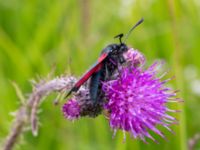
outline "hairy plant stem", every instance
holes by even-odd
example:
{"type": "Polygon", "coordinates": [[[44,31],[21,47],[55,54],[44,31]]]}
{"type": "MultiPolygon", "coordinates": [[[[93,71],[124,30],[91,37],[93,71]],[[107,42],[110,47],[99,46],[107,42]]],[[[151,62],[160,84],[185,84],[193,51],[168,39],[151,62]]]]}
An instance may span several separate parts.
{"type": "Polygon", "coordinates": [[[12,125],[12,128],[8,134],[7,137],[4,142],[3,149],[4,150],[12,150],[16,144],[19,140],[18,139],[21,134],[23,134],[23,130],[26,124],[31,126],[33,135],[36,136],[38,132],[38,122],[37,115],[38,109],[42,99],[46,96],[54,92],[62,93],[63,89],[67,91],[67,90],[71,89],[76,80],[77,79],[71,76],[66,76],[68,77],[58,77],[48,81],[41,80],[38,84],[35,85],[32,92],[29,96],[25,104],[22,104],[17,111],[14,121],[12,125]]]}

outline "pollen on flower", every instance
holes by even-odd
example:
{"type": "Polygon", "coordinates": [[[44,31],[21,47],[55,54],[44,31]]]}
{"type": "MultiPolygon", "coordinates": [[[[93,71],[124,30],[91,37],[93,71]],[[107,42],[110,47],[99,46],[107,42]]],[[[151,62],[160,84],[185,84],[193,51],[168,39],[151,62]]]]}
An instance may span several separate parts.
{"type": "Polygon", "coordinates": [[[162,137],[165,138],[164,134],[159,130],[157,129],[157,125],[160,125],[164,127],[168,130],[172,132],[172,130],[168,127],[176,122],[175,118],[167,114],[168,111],[177,112],[167,108],[166,103],[178,100],[173,97],[177,94],[169,88],[165,87],[165,83],[169,80],[163,81],[157,77],[157,67],[160,63],[155,63],[146,70],[142,70],[142,68],[134,67],[134,65],[125,67],[120,70],[118,78],[103,83],[103,90],[108,101],[104,107],[110,114],[109,120],[111,128],[115,131],[119,129],[130,133],[132,137],[141,139],[146,143],[145,137],[149,138],[156,142],[156,140],[150,135],[149,130],[151,130],[162,137]]]}

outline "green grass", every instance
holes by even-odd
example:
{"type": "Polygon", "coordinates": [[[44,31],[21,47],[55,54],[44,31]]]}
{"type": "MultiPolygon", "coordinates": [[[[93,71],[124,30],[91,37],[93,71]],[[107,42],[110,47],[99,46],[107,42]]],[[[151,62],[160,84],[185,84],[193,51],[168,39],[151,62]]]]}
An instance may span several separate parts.
{"type": "MultiPolygon", "coordinates": [[[[15,111],[19,105],[19,102],[10,81],[15,81],[26,94],[31,91],[29,80],[34,78],[38,75],[45,76],[49,73],[55,63],[57,67],[56,74],[59,75],[70,71],[79,77],[97,58],[101,50],[109,43],[115,42],[113,38],[116,34],[123,32],[126,33],[131,27],[136,22],[143,16],[145,20],[144,23],[137,28],[129,37],[127,44],[142,51],[147,58],[147,63],[150,64],[156,59],[165,59],[167,68],[170,68],[169,76],[175,75],[176,79],[172,83],[173,88],[182,90],[179,95],[185,100],[184,104],[175,104],[171,107],[183,110],[176,116],[180,121],[179,125],[172,127],[177,134],[173,135],[161,128],[169,140],[168,142],[154,134],[160,144],[156,144],[152,142],[145,144],[138,140],[133,140],[127,134],[127,141],[123,144],[123,136],[120,131],[114,139],[113,138],[107,121],[102,115],[95,119],[84,118],[74,123],[69,122],[64,119],[60,110],[60,106],[55,107],[50,98],[42,104],[42,112],[40,116],[41,125],[38,137],[33,137],[30,132],[26,132],[20,145],[16,148],[21,150],[46,149],[79,149],[83,150],[94,149],[112,149],[121,150],[128,149],[140,150],[145,149],[152,150],[156,149],[171,150],[186,150],[188,139],[200,131],[200,111],[199,107],[200,103],[200,97],[191,90],[191,85],[194,81],[199,79],[200,55],[200,46],[199,42],[200,28],[200,3],[196,0],[190,0],[186,1],[182,0],[150,1],[142,1],[136,0],[132,2],[126,1],[100,1],[46,0],[40,1],[35,0],[29,1],[0,0],[0,91],[1,106],[0,113],[0,136],[1,142],[9,131],[12,119],[9,113],[15,111]],[[185,70],[191,65],[196,68],[197,74],[195,78],[187,80],[190,75],[185,76],[185,70]]],[[[194,149],[199,149],[199,143],[194,149]]]]}

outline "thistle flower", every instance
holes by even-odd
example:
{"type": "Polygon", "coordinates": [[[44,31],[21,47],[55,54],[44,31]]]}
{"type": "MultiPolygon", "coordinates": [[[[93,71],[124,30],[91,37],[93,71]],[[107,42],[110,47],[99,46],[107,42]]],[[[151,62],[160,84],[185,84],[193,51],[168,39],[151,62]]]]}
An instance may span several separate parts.
{"type": "Polygon", "coordinates": [[[169,80],[161,81],[161,78],[156,77],[157,73],[158,62],[156,62],[146,70],[142,70],[142,68],[131,66],[125,67],[120,70],[119,76],[115,80],[107,81],[103,83],[103,90],[109,102],[105,104],[104,108],[110,113],[109,120],[111,128],[114,130],[114,134],[119,129],[129,132],[134,138],[138,138],[146,142],[145,137],[149,138],[156,142],[156,140],[150,135],[148,131],[151,130],[157,134],[164,138],[163,133],[157,129],[157,126],[160,125],[166,128],[170,131],[173,131],[168,127],[172,124],[177,120],[173,117],[167,114],[168,111],[177,112],[166,107],[166,103],[170,102],[173,98],[177,94],[169,88],[165,88],[165,83],[169,80]]]}
{"type": "Polygon", "coordinates": [[[145,143],[146,141],[145,137],[149,138],[156,142],[157,142],[149,133],[150,130],[161,136],[163,138],[165,138],[164,134],[159,130],[157,128],[158,125],[165,127],[169,131],[173,132],[170,128],[171,125],[176,123],[176,119],[173,117],[167,114],[167,112],[177,112],[176,110],[172,110],[167,107],[167,102],[176,102],[180,99],[175,98],[176,94],[176,91],[173,91],[169,88],[165,87],[165,83],[171,79],[161,81],[162,76],[158,78],[158,70],[161,63],[160,62],[156,62],[148,68],[149,69],[144,70],[145,58],[143,54],[136,50],[130,48],[124,55],[126,62],[121,66],[119,66],[118,71],[115,72],[109,80],[101,82],[102,84],[102,91],[98,98],[100,99],[95,103],[90,99],[89,88],[87,84],[81,87],[79,91],[73,95],[73,99],[68,101],[63,107],[63,112],[65,117],[71,120],[73,120],[84,116],[95,117],[101,114],[102,110],[106,110],[109,116],[108,116],[111,128],[113,129],[115,134],[117,130],[123,130],[124,134],[126,131],[130,133],[132,137],[142,139],[145,143]]]}
{"type": "Polygon", "coordinates": [[[70,120],[74,120],[80,117],[80,106],[78,102],[74,99],[69,99],[71,100],[67,100],[69,101],[63,105],[62,110],[63,112],[65,117],[70,120]]]}
{"type": "MultiPolygon", "coordinates": [[[[103,107],[103,101],[101,101],[98,103],[94,103],[90,98],[89,94],[89,90],[85,87],[83,86],[77,93],[73,95],[73,98],[69,100],[63,105],[63,109],[62,110],[65,117],[66,118],[70,120],[74,120],[79,118],[80,117],[88,116],[93,118],[101,114],[103,107]]],[[[100,95],[99,99],[103,99],[103,95],[100,95]]]]}
{"type": "Polygon", "coordinates": [[[127,62],[123,65],[126,66],[131,66],[138,67],[140,64],[140,66],[144,64],[145,64],[145,59],[144,55],[137,50],[133,49],[134,48],[129,48],[127,52],[123,55],[126,61],[127,62]]]}

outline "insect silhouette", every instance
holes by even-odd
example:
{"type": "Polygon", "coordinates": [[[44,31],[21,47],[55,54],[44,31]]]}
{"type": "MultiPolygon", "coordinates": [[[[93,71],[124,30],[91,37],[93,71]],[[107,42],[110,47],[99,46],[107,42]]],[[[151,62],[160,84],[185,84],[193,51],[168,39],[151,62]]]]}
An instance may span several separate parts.
{"type": "Polygon", "coordinates": [[[128,48],[126,44],[125,43],[126,40],[134,28],[135,28],[140,24],[143,22],[143,18],[142,18],[133,26],[125,36],[124,40],[122,42],[122,37],[125,35],[122,33],[117,35],[113,38],[119,38],[119,44],[110,44],[103,49],[98,59],[88,71],[79,79],[68,93],[66,97],[67,97],[73,92],[77,92],[81,86],[82,85],[90,78],[89,90],[90,98],[94,103],[100,101],[100,98],[98,98],[102,93],[101,86],[102,88],[102,84],[101,82],[106,80],[110,78],[117,69],[118,67],[118,65],[122,64],[127,61],[125,59],[123,56],[124,53],[128,51],[128,48]]]}

